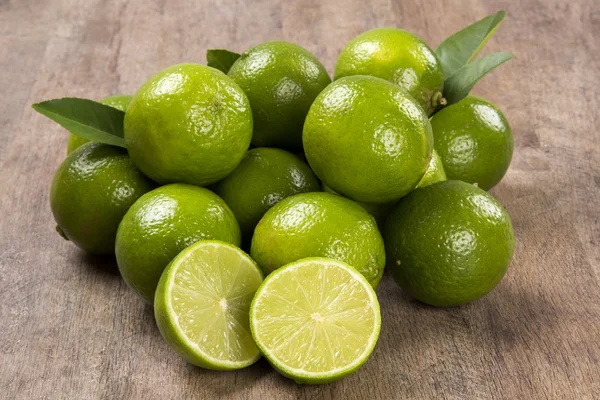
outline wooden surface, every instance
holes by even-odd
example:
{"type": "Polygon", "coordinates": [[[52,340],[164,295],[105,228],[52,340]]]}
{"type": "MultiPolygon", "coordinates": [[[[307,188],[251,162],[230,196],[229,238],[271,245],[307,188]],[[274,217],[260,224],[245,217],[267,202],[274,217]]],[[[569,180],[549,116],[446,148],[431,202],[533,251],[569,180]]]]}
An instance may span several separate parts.
{"type": "Polygon", "coordinates": [[[564,1],[364,1],[247,1],[87,0],[0,0],[0,183],[0,399],[148,399],[155,398],[316,399],[413,398],[480,399],[600,399],[600,152],[598,82],[600,75],[600,8],[596,0],[564,1]],[[384,320],[380,339],[372,358],[358,373],[337,383],[317,387],[299,386],[276,373],[264,360],[240,372],[212,372],[190,366],[169,349],[155,326],[152,313],[122,282],[111,259],[91,259],[56,234],[48,203],[48,190],[53,173],[65,155],[66,132],[30,109],[31,102],[71,95],[98,99],[114,93],[132,93],[152,74],[172,64],[185,61],[204,62],[206,48],[227,48],[238,51],[270,39],[293,40],[315,53],[332,72],[336,57],[344,44],[360,32],[378,26],[398,26],[419,34],[433,47],[452,32],[499,9],[506,9],[509,16],[485,51],[513,50],[517,57],[481,81],[474,91],[502,107],[513,128],[516,148],[509,174],[492,192],[511,213],[517,237],[516,254],[506,277],[493,293],[467,306],[449,309],[429,308],[407,298],[387,275],[378,291],[384,320]]]}

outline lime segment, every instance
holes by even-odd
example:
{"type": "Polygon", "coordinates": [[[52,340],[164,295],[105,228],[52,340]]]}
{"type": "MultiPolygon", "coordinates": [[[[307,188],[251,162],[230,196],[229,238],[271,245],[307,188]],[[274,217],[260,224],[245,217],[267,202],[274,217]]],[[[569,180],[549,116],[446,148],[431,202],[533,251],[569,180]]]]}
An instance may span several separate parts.
{"type": "Polygon", "coordinates": [[[250,312],[250,323],[253,337],[264,355],[278,371],[300,383],[324,383],[336,380],[355,372],[366,361],[373,350],[378,338],[381,323],[379,305],[374,290],[363,276],[345,263],[325,258],[308,258],[291,263],[273,272],[258,290],[252,304],[250,312]]]}
{"type": "Polygon", "coordinates": [[[232,370],[245,367],[257,361],[260,355],[250,333],[248,313],[252,299],[263,278],[258,266],[241,250],[227,243],[216,241],[200,241],[182,251],[166,268],[159,283],[155,298],[155,314],[158,326],[163,336],[171,346],[192,364],[209,369],[222,370],[232,370]]]}

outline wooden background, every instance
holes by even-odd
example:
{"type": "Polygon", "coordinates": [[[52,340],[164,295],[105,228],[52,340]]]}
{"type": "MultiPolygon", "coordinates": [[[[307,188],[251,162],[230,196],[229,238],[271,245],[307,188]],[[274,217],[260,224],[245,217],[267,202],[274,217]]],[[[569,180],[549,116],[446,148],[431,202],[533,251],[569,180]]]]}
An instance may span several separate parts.
{"type": "Polygon", "coordinates": [[[471,399],[600,399],[600,147],[599,143],[600,11],[598,1],[437,1],[415,0],[292,1],[42,0],[0,0],[0,233],[0,399],[142,399],[161,398],[309,399],[420,398],[471,399]],[[516,146],[513,162],[506,178],[492,191],[512,215],[517,238],[516,254],[506,277],[493,294],[466,306],[448,309],[429,308],[408,299],[387,275],[379,289],[383,321],[381,337],[372,358],[358,373],[339,382],[322,386],[299,386],[274,372],[264,360],[240,372],[213,372],[189,366],[162,341],[149,308],[133,295],[120,279],[113,260],[89,258],[55,233],[47,195],[53,173],[65,155],[66,134],[60,127],[32,111],[30,103],[70,95],[98,99],[114,93],[133,93],[149,76],[169,65],[185,61],[204,63],[206,48],[228,48],[238,52],[266,40],[281,39],[297,42],[315,53],[331,72],[341,47],[358,33],[377,26],[397,26],[416,33],[434,47],[447,35],[499,9],[506,9],[509,16],[485,51],[513,50],[517,57],[481,81],[474,91],[500,106],[512,125],[516,146]]]}

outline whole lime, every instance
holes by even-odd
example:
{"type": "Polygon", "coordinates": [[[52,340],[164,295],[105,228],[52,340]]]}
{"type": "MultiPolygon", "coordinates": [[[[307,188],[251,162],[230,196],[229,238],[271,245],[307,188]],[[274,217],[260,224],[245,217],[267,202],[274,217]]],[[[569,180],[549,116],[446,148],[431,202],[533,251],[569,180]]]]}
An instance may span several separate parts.
{"type": "Polygon", "coordinates": [[[283,200],[267,211],[256,227],[252,241],[250,254],[266,275],[286,264],[307,257],[327,257],[348,263],[361,273],[372,285],[385,265],[385,251],[383,241],[373,217],[360,206],[351,200],[332,194],[320,192],[296,194],[283,200]]]}
{"type": "Polygon", "coordinates": [[[369,75],[379,77],[395,83],[409,92],[423,108],[427,115],[431,115],[435,108],[440,104],[444,81],[442,67],[435,53],[425,42],[415,35],[400,29],[392,28],[378,28],[364,32],[351,41],[342,51],[335,66],[334,79],[352,75],[369,75]]]}
{"type": "Polygon", "coordinates": [[[228,77],[220,71],[206,66],[188,63],[171,66],[148,80],[135,94],[126,113],[124,123],[124,134],[127,148],[134,163],[147,175],[161,184],[180,182],[203,186],[216,182],[231,173],[239,163],[248,148],[252,134],[252,114],[248,100],[242,90],[228,77]]]}
{"type": "Polygon", "coordinates": [[[500,282],[510,263],[514,248],[514,234],[509,215],[493,197],[483,190],[462,181],[447,181],[437,183],[415,190],[403,198],[388,217],[384,233],[389,266],[396,281],[403,290],[416,299],[434,306],[455,306],[467,303],[488,293],[500,282]]]}
{"type": "Polygon", "coordinates": [[[293,154],[281,149],[271,148],[256,148],[248,151],[239,165],[230,175],[216,185],[215,191],[230,207],[239,223],[243,236],[251,236],[257,223],[268,209],[283,199],[298,193],[320,191],[319,181],[308,165],[293,154]]]}
{"type": "Polygon", "coordinates": [[[156,189],[139,198],[125,215],[118,229],[115,248],[118,266],[123,279],[135,292],[148,301],[152,301],[157,284],[164,269],[175,256],[186,247],[200,240],[219,240],[239,246],[240,242],[240,229],[234,215],[222,199],[207,189],[185,184],[170,184],[156,189]]]}
{"type": "Polygon", "coordinates": [[[131,205],[141,196],[155,187],[154,183],[146,177],[133,165],[125,149],[98,143],[86,143],[69,154],[55,173],[50,192],[50,203],[59,233],[85,251],[95,254],[113,254],[116,232],[121,220],[131,205]]]}
{"type": "Polygon", "coordinates": [[[441,158],[448,179],[454,179],[476,184],[485,190],[491,189],[503,178],[509,167],[513,152],[513,138],[511,129],[503,113],[493,104],[479,97],[470,95],[459,102],[442,109],[431,118],[431,123],[435,140],[435,147],[441,158]]]}
{"type": "Polygon", "coordinates": [[[305,123],[303,137],[305,153],[310,165],[321,181],[338,193],[357,201],[372,203],[385,203],[397,200],[415,188],[423,176],[430,160],[433,143],[430,123],[422,108],[400,87],[382,79],[369,76],[352,76],[337,80],[326,88],[317,98],[311,107],[305,123]]]}
{"type": "Polygon", "coordinates": [[[445,173],[441,159],[435,149],[432,152],[432,156],[425,174],[417,186],[417,188],[424,187],[436,182],[442,181],[446,181],[447,177],[445,173]]]}
{"type": "MultiPolygon", "coordinates": [[[[122,111],[126,111],[127,107],[133,97],[130,95],[113,95],[115,96],[110,96],[100,101],[100,103],[107,105],[122,111]]],[[[68,139],[67,148],[67,154],[69,154],[74,150],[84,144],[90,141],[75,134],[70,134],[68,139]]]]}
{"type": "Polygon", "coordinates": [[[302,128],[310,106],[316,97],[331,81],[326,69],[314,55],[297,44],[281,41],[272,41],[263,43],[244,52],[227,73],[245,92],[251,104],[254,122],[253,145],[259,147],[279,147],[289,149],[300,149],[302,145],[302,128]]]}

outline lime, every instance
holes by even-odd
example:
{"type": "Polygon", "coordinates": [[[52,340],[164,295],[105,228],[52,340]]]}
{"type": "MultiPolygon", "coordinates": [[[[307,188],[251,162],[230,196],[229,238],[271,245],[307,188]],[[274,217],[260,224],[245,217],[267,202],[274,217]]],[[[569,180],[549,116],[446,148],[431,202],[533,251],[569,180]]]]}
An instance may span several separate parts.
{"type": "Polygon", "coordinates": [[[367,361],[375,346],[379,335],[381,323],[379,304],[374,291],[363,277],[345,263],[325,258],[307,258],[287,265],[267,277],[256,293],[250,309],[250,325],[253,338],[263,354],[278,371],[299,383],[327,383],[344,377],[356,371],[367,361]]]}
{"type": "Polygon", "coordinates": [[[509,215],[493,197],[481,189],[462,181],[447,181],[437,183],[415,190],[400,201],[386,221],[385,236],[389,267],[397,283],[411,296],[425,303],[436,306],[456,306],[472,301],[490,292],[502,279],[511,261],[514,247],[514,235],[509,215]]]}
{"type": "MultiPolygon", "coordinates": [[[[130,95],[113,95],[115,96],[110,96],[100,101],[100,103],[107,105],[122,111],[126,111],[127,107],[133,97],[130,95]]],[[[67,148],[67,154],[69,154],[74,150],[84,144],[90,141],[75,134],[70,134],[68,139],[67,148]]]]}
{"type": "MultiPolygon", "coordinates": [[[[370,214],[374,217],[377,223],[378,227],[382,228],[386,217],[393,208],[397,202],[395,201],[393,202],[377,204],[379,203],[374,203],[356,202],[361,206],[370,214]]],[[[333,194],[340,195],[332,189],[322,183],[322,191],[333,194]]]]}
{"type": "Polygon", "coordinates": [[[251,246],[251,255],[266,275],[280,267],[294,261],[308,257],[327,257],[348,263],[362,273],[369,282],[374,281],[385,265],[385,251],[383,241],[373,217],[360,206],[351,200],[332,194],[320,192],[299,194],[286,198],[267,211],[256,227],[251,246]]]}
{"type": "Polygon", "coordinates": [[[239,226],[233,214],[224,201],[215,194],[207,189],[185,184],[170,184],[156,189],[139,198],[125,215],[118,229],[115,248],[119,270],[124,280],[135,292],[148,301],[152,301],[160,277],[167,264],[183,249],[200,240],[219,240],[236,245],[240,245],[240,233],[239,226]]]}
{"type": "Polygon", "coordinates": [[[353,76],[340,79],[331,84],[317,97],[310,110],[305,123],[303,140],[306,157],[317,176],[329,187],[344,196],[360,202],[385,203],[397,200],[412,190],[422,178],[430,160],[433,143],[430,123],[424,112],[404,90],[393,84],[382,79],[368,76],[353,76]]]}
{"type": "Polygon", "coordinates": [[[256,291],[263,280],[263,276],[256,264],[241,250],[227,243],[216,241],[200,241],[182,251],[167,267],[163,273],[158,285],[154,302],[154,311],[159,330],[167,342],[185,359],[196,366],[216,370],[233,370],[242,368],[252,364],[261,357],[251,335],[249,325],[249,313],[250,305],[256,291]]]}
{"type": "Polygon", "coordinates": [[[242,161],[235,170],[215,187],[215,191],[229,205],[240,225],[244,237],[251,236],[257,223],[267,210],[283,199],[295,194],[320,190],[320,183],[308,165],[293,154],[281,149],[271,148],[256,148],[247,152],[242,161]]]}
{"type": "Polygon", "coordinates": [[[438,154],[434,149],[432,152],[432,156],[425,174],[417,186],[417,188],[424,187],[436,182],[442,181],[446,181],[447,177],[444,170],[442,162],[438,154]]]}
{"type": "Polygon", "coordinates": [[[479,187],[488,190],[495,186],[503,178],[509,167],[513,152],[513,138],[511,129],[505,117],[497,107],[484,99],[470,95],[459,102],[443,109],[430,118],[435,140],[435,147],[441,158],[446,173],[449,179],[461,180],[470,183],[477,183],[479,187]]]}
{"type": "MultiPolygon", "coordinates": [[[[447,180],[441,160],[435,150],[432,151],[432,156],[425,174],[417,186],[417,188],[426,186],[439,181],[443,181],[447,180]]],[[[397,203],[396,201],[386,203],[374,203],[356,202],[360,205],[370,214],[376,219],[378,227],[382,230],[387,216],[393,209],[397,203]]],[[[334,194],[338,194],[337,192],[322,183],[322,191],[334,194]]]]}
{"type": "Polygon", "coordinates": [[[87,143],[70,153],[55,173],[51,188],[50,203],[59,233],[85,251],[96,254],[113,254],[116,232],[121,220],[131,205],[141,196],[155,187],[154,183],[143,175],[132,163],[125,149],[98,143],[87,143]]]}
{"type": "Polygon", "coordinates": [[[310,106],[316,97],[331,81],[325,68],[314,55],[297,44],[281,41],[272,41],[263,43],[244,52],[231,68],[228,74],[245,92],[251,104],[254,122],[254,129],[252,144],[258,147],[280,147],[290,149],[300,149],[302,145],[302,128],[310,106]]]}
{"type": "Polygon", "coordinates": [[[252,115],[249,102],[242,90],[228,77],[220,71],[206,66],[188,63],[171,66],[148,80],[135,94],[126,113],[124,123],[124,134],[127,148],[134,163],[147,175],[161,184],[177,182],[203,186],[216,182],[231,173],[239,163],[248,148],[252,134],[252,115]]]}
{"type": "Polygon", "coordinates": [[[385,79],[397,84],[409,92],[430,116],[441,100],[444,80],[441,64],[433,50],[421,39],[415,35],[400,29],[392,28],[378,28],[364,32],[351,41],[342,51],[337,61],[334,76],[336,80],[342,77],[354,75],[370,75],[385,79]]]}

